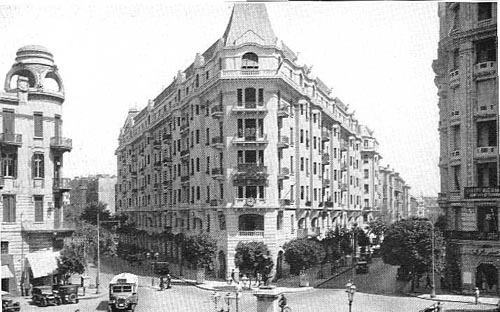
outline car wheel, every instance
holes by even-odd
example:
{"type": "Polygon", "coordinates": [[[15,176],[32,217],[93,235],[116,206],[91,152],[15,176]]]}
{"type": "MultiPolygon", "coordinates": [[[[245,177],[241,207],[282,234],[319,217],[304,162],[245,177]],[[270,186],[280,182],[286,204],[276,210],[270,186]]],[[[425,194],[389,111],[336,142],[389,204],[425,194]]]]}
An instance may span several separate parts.
{"type": "Polygon", "coordinates": [[[70,294],[68,298],[68,300],[72,303],[76,303],[77,298],[75,294],[70,294]]]}
{"type": "Polygon", "coordinates": [[[41,299],[40,302],[40,306],[42,307],[46,307],[47,305],[48,304],[46,299],[41,299]]]}

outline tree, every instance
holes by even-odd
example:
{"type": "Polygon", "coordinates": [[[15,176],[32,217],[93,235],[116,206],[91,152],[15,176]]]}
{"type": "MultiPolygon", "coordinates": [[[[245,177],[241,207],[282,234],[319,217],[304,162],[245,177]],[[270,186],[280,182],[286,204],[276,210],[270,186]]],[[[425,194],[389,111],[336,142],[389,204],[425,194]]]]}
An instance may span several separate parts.
{"type": "Polygon", "coordinates": [[[236,251],[234,263],[238,267],[241,273],[247,274],[247,276],[257,276],[258,273],[262,274],[264,282],[266,282],[268,278],[274,264],[267,245],[262,242],[239,242],[235,250],[236,251]]]}
{"type": "Polygon", "coordinates": [[[366,250],[366,245],[367,247],[370,243],[370,240],[368,236],[363,229],[359,228],[356,228],[356,232],[357,243],[360,248],[361,248],[361,252],[365,252],[366,250]]]}
{"type": "MultiPolygon", "coordinates": [[[[412,218],[395,222],[390,226],[385,233],[385,237],[380,250],[384,263],[401,266],[406,268],[413,273],[413,280],[424,273],[431,271],[432,257],[432,253],[434,252],[436,271],[440,271],[443,267],[441,251],[444,245],[443,237],[439,231],[435,231],[435,248],[432,252],[432,224],[428,219],[420,218],[412,218]]],[[[412,283],[412,290],[415,284],[412,283]]]]}
{"type": "Polygon", "coordinates": [[[378,242],[380,242],[381,237],[383,237],[385,232],[386,232],[388,227],[386,222],[379,218],[374,220],[373,220],[368,223],[368,234],[372,234],[375,235],[377,243],[378,242]]]}
{"type": "Polygon", "coordinates": [[[284,254],[286,262],[290,264],[290,270],[292,274],[297,274],[303,269],[307,269],[312,267],[321,263],[325,257],[326,253],[322,245],[318,241],[311,239],[302,238],[300,239],[294,239],[284,244],[283,247],[285,254],[284,254]]]}
{"type": "MultiPolygon", "coordinates": [[[[73,240],[83,243],[85,252],[87,255],[91,256],[95,264],[97,261],[97,226],[89,223],[83,222],[75,231],[73,234],[73,240]]],[[[112,256],[116,255],[117,251],[117,239],[116,234],[106,229],[101,227],[99,235],[100,237],[100,243],[99,241],[101,255],[108,255],[112,256]]]]}
{"type": "MultiPolygon", "coordinates": [[[[92,202],[88,204],[87,205],[82,213],[81,212],[80,219],[82,220],[93,225],[97,225],[97,215],[99,212],[99,217],[100,221],[107,221],[111,219],[111,217],[110,213],[106,208],[106,204],[105,204],[101,202],[92,202]]],[[[104,225],[104,227],[109,227],[109,225],[104,225]]]]}
{"type": "Polygon", "coordinates": [[[64,246],[60,253],[60,256],[57,260],[57,266],[58,264],[57,272],[58,280],[66,284],[70,277],[74,274],[80,274],[84,273],[86,265],[85,255],[84,248],[84,244],[80,242],[72,241],[67,241],[64,246]]]}
{"type": "Polygon", "coordinates": [[[184,239],[183,258],[187,260],[190,263],[198,267],[209,267],[213,264],[213,259],[217,250],[217,241],[205,233],[196,235],[188,236],[184,239]]]}

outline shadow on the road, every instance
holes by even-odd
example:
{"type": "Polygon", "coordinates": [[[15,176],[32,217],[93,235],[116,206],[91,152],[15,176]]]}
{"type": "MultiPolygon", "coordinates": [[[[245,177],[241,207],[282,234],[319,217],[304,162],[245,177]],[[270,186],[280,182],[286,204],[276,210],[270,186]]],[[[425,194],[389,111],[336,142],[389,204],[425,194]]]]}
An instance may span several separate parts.
{"type": "Polygon", "coordinates": [[[107,300],[105,301],[101,301],[97,307],[96,306],[96,311],[108,311],[108,302],[107,300]]]}

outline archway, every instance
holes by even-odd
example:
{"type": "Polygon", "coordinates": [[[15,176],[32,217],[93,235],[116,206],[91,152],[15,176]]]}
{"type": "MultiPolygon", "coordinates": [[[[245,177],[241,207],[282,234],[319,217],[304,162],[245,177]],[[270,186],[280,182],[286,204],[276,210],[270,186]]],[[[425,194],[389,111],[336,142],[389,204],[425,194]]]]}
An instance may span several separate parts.
{"type": "Polygon", "coordinates": [[[219,267],[218,274],[219,278],[221,278],[225,279],[226,277],[226,260],[225,253],[222,251],[220,251],[218,255],[219,267]]]}
{"type": "Polygon", "coordinates": [[[490,263],[481,263],[476,270],[476,286],[483,291],[492,292],[496,292],[498,289],[498,271],[497,267],[490,263]]]}

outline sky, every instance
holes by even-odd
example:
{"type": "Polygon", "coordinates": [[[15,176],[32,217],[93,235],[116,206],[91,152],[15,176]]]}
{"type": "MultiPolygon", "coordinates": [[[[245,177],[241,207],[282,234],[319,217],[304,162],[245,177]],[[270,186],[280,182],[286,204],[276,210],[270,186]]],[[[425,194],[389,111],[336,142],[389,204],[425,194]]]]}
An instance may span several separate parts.
{"type": "MultiPolygon", "coordinates": [[[[104,1],[26,1],[0,0],[0,77],[7,74],[14,61],[16,50],[25,45],[35,44],[44,46],[52,52],[65,86],[66,100],[63,106],[63,135],[73,139],[73,150],[65,155],[64,173],[66,177],[83,176],[93,174],[116,174],[116,158],[114,154],[118,143],[118,135],[130,108],[135,107],[141,109],[171,83],[178,70],[183,70],[192,63],[197,52],[202,53],[223,34],[234,2],[214,1],[142,1],[138,0],[104,1]]],[[[439,185],[438,157],[439,153],[437,90],[431,65],[437,54],[439,27],[436,1],[410,2],[377,1],[373,2],[267,2],[267,9],[275,34],[299,55],[299,62],[313,67],[314,74],[332,88],[332,94],[348,104],[360,122],[372,129],[380,145],[383,165],[389,165],[397,171],[410,186],[412,195],[437,196],[439,185]]]]}

